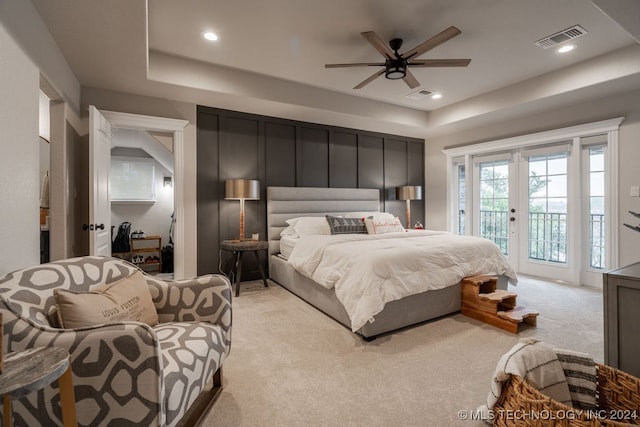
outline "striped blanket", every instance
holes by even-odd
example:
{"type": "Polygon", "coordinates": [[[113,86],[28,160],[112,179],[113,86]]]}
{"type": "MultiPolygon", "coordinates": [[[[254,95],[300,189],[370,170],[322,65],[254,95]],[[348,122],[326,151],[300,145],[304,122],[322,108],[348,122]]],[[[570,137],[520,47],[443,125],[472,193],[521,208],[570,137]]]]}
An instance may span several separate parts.
{"type": "Polygon", "coordinates": [[[577,409],[590,410],[598,410],[596,397],[597,383],[597,373],[594,360],[588,354],[561,349],[554,349],[564,371],[569,388],[573,407],[577,409]]]}

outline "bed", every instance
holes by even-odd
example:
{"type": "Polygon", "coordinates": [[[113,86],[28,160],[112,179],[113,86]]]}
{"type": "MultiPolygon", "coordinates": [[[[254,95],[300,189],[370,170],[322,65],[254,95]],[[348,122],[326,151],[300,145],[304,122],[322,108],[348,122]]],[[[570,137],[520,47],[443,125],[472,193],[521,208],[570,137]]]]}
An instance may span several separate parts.
{"type": "MultiPolygon", "coordinates": [[[[461,304],[460,279],[451,279],[449,284],[440,283],[437,288],[410,294],[387,302],[373,315],[363,320],[363,313],[355,320],[352,306],[347,305],[349,312],[338,296],[344,300],[339,287],[329,286],[321,280],[313,280],[312,270],[318,266],[311,266],[307,272],[299,266],[305,262],[298,260],[297,268],[281,252],[281,234],[289,225],[286,221],[301,217],[324,217],[328,215],[339,217],[356,212],[380,212],[380,189],[358,189],[303,187],[267,187],[267,219],[269,250],[269,272],[270,278],[291,292],[368,340],[374,339],[378,335],[460,311],[461,304]]],[[[447,233],[426,231],[422,232],[409,231],[397,236],[404,243],[413,242],[412,246],[421,239],[444,239],[447,233]]],[[[507,289],[508,279],[515,283],[515,274],[508,265],[503,265],[500,272],[480,271],[475,273],[498,273],[498,288],[507,289]]],[[[341,249],[344,240],[358,240],[343,244],[369,245],[358,236],[330,236],[326,240],[339,239],[334,248],[341,249]]],[[[288,255],[292,254],[293,247],[283,240],[283,251],[288,255]]],[[[383,246],[395,240],[391,234],[373,240],[384,239],[383,246]]],[[[323,247],[313,247],[315,243],[309,241],[307,246],[323,253],[323,247]]],[[[362,239],[375,238],[362,236],[362,239]]],[[[461,239],[465,236],[454,236],[461,239]]]]}

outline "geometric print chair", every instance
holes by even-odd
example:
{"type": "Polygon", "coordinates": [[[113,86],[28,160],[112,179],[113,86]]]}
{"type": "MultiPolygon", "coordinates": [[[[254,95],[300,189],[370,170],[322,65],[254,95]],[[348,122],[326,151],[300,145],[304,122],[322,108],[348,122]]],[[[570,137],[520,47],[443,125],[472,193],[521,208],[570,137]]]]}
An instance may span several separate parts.
{"type": "MultiPolygon", "coordinates": [[[[184,418],[194,422],[213,401],[222,387],[222,365],[230,350],[231,338],[231,288],[228,279],[221,275],[207,275],[188,280],[164,281],[145,275],[160,322],[153,327],[141,322],[122,321],[74,329],[57,328],[52,311],[55,307],[53,289],[65,289],[77,292],[86,292],[97,286],[123,279],[140,270],[134,265],[121,259],[106,257],[80,257],[40,265],[13,272],[0,279],[0,306],[4,327],[3,347],[5,353],[36,347],[56,346],[69,350],[78,424],[85,426],[174,426],[184,418]]],[[[16,426],[60,426],[62,418],[57,382],[13,402],[13,418],[16,426]]]]}

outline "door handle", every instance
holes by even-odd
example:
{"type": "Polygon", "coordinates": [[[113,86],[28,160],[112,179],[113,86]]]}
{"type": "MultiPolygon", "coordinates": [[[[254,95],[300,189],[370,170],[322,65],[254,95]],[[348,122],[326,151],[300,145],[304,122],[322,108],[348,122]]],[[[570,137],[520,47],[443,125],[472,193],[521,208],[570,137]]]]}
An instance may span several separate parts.
{"type": "Polygon", "coordinates": [[[104,230],[105,228],[105,226],[103,222],[102,224],[98,225],[99,224],[95,224],[95,230],[99,230],[97,229],[104,230]]]}
{"type": "Polygon", "coordinates": [[[94,227],[94,225],[92,224],[83,224],[82,226],[82,230],[85,231],[93,231],[94,227]]]}
{"type": "Polygon", "coordinates": [[[510,221],[513,222],[516,220],[515,217],[510,217],[510,221]]]}

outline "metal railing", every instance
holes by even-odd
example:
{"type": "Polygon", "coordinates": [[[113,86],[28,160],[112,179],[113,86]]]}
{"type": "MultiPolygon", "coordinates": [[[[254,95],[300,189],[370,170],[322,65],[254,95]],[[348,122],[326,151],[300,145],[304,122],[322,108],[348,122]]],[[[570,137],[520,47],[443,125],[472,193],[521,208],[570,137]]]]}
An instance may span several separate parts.
{"type": "MultiPolygon", "coordinates": [[[[567,263],[567,215],[563,213],[530,212],[528,223],[529,238],[528,253],[529,259],[558,263],[567,263]]],[[[504,254],[508,256],[508,229],[509,213],[505,211],[496,211],[480,210],[480,235],[495,242],[504,254]]],[[[590,267],[594,269],[604,269],[606,265],[605,242],[605,223],[603,214],[589,214],[589,253],[590,267]]]]}
{"type": "Polygon", "coordinates": [[[530,212],[528,225],[529,235],[529,244],[528,255],[529,259],[558,263],[566,263],[567,259],[567,215],[562,213],[530,212]]]}
{"type": "Polygon", "coordinates": [[[480,210],[480,236],[493,241],[501,250],[503,254],[508,255],[508,236],[509,232],[508,227],[509,216],[507,211],[498,211],[480,210]]]}
{"type": "Polygon", "coordinates": [[[591,214],[589,221],[589,240],[590,246],[589,255],[590,267],[594,269],[604,269],[606,265],[605,248],[605,229],[604,214],[591,214]]]}

